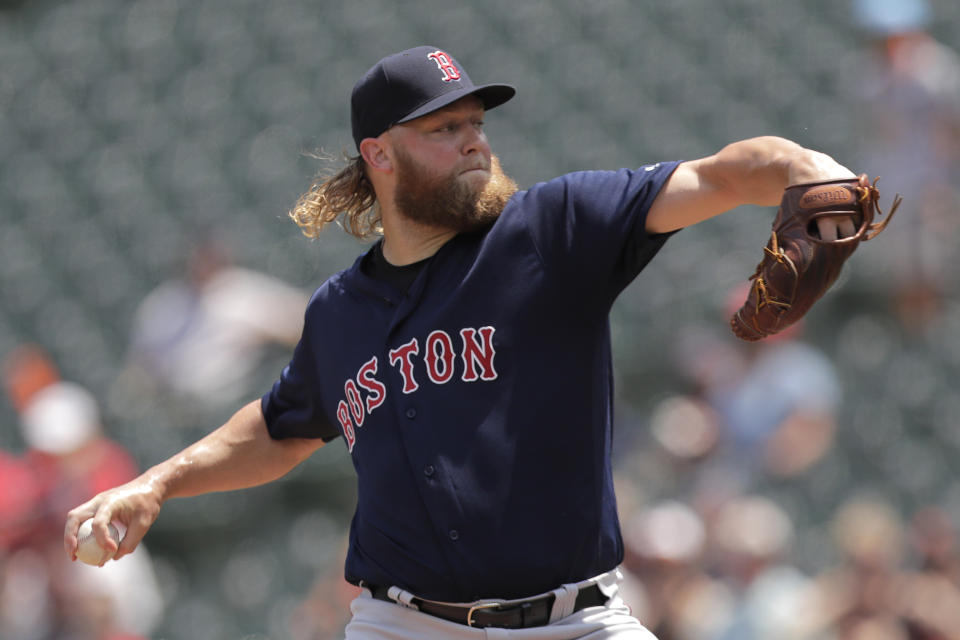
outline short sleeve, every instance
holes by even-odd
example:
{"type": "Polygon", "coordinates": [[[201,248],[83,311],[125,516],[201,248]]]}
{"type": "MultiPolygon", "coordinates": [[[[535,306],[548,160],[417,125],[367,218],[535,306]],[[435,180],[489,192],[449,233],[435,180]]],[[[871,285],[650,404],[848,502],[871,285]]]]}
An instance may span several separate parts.
{"type": "Polygon", "coordinates": [[[308,332],[305,330],[295,350],[292,358],[270,390],[261,399],[261,405],[269,434],[276,439],[293,437],[304,438],[321,438],[327,443],[341,434],[337,426],[330,423],[323,411],[320,391],[321,387],[317,378],[317,363],[307,338],[308,332]]]}
{"type": "Polygon", "coordinates": [[[675,161],[655,164],[632,170],[576,172],[539,184],[521,195],[524,218],[542,260],[547,268],[559,271],[567,282],[574,286],[581,284],[585,291],[595,291],[598,286],[609,284],[607,292],[615,295],[643,269],[660,249],[671,234],[650,235],[645,228],[647,214],[658,194],[679,163],[675,161]]]}

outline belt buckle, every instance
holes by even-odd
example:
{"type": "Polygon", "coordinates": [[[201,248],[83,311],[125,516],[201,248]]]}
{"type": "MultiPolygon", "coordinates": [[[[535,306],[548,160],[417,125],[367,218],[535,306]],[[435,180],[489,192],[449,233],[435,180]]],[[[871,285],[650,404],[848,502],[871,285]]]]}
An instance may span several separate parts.
{"type": "Polygon", "coordinates": [[[482,610],[499,608],[502,603],[496,602],[492,602],[488,603],[484,603],[471,606],[468,611],[467,616],[467,627],[474,627],[473,615],[478,610],[482,610]]]}

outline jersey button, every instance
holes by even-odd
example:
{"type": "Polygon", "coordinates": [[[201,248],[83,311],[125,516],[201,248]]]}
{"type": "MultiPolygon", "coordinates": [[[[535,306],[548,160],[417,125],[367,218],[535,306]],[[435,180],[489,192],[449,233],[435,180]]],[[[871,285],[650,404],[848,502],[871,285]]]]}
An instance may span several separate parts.
{"type": "Polygon", "coordinates": [[[408,419],[413,419],[416,417],[417,413],[416,409],[411,407],[406,410],[405,414],[408,419]]]}
{"type": "Polygon", "coordinates": [[[459,539],[459,532],[455,529],[453,529],[449,531],[449,536],[451,540],[455,541],[459,539]]]}
{"type": "Polygon", "coordinates": [[[427,477],[431,477],[435,474],[435,469],[433,465],[428,465],[424,467],[424,473],[427,477]]]}

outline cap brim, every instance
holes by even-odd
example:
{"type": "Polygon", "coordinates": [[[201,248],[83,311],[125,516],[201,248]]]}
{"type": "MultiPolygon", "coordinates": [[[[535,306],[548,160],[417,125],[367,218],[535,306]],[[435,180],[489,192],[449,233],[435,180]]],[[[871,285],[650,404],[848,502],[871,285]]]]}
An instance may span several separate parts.
{"type": "Polygon", "coordinates": [[[514,86],[503,84],[488,84],[475,87],[468,91],[456,90],[444,94],[422,105],[409,114],[399,120],[395,124],[407,122],[430,113],[468,96],[474,95],[480,98],[486,111],[503,104],[511,99],[517,93],[514,86]]]}

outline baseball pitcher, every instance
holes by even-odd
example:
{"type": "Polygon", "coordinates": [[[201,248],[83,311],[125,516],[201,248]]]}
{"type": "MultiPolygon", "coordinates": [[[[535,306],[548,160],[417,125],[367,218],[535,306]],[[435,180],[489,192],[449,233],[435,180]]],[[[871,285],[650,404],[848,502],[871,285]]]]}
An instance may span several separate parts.
{"type": "MultiPolygon", "coordinates": [[[[618,567],[624,552],[616,511],[611,468],[613,373],[608,315],[612,304],[677,231],[743,204],[777,205],[788,186],[840,180],[860,184],[853,172],[823,154],[773,136],[734,142],[711,156],[688,161],[661,161],[630,169],[570,173],[522,190],[504,174],[484,132],[484,113],[512,99],[516,89],[507,84],[475,84],[452,54],[433,46],[422,46],[384,57],[359,79],[351,95],[352,132],[358,154],[337,174],[316,180],[290,213],[305,234],[312,237],[334,222],[360,238],[378,238],[368,251],[316,289],[307,309],[302,336],[290,361],[271,389],[206,437],[126,484],[99,495],[68,513],[64,538],[66,553],[75,556],[79,524],[92,517],[97,541],[118,559],[135,549],[168,499],[252,486],[281,477],[327,443],[339,438],[351,453],[359,493],[345,568],[345,579],[362,587],[346,630],[347,639],[653,638],[618,597],[618,567]],[[118,545],[106,536],[111,520],[126,524],[127,534],[118,545]]],[[[848,209],[811,219],[809,232],[821,243],[864,236],[858,226],[872,221],[848,209]]]]}

